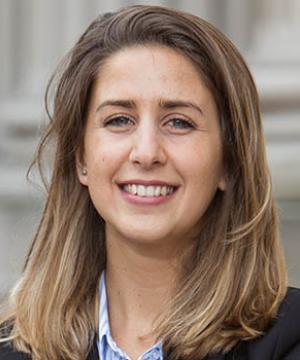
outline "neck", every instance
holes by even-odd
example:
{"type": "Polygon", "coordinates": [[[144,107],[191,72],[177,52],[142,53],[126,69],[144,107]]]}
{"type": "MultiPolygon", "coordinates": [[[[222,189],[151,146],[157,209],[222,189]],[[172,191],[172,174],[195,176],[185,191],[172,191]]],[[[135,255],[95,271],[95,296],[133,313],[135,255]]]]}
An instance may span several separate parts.
{"type": "Polygon", "coordinates": [[[107,246],[107,258],[106,275],[107,293],[109,305],[109,313],[112,336],[119,346],[126,349],[126,339],[136,337],[136,341],[142,343],[141,348],[147,348],[155,343],[157,334],[153,332],[155,321],[166,307],[168,302],[174,294],[181,272],[182,255],[179,257],[180,249],[174,249],[174,242],[172,246],[167,244],[159,245],[139,244],[128,241],[128,242],[107,236],[106,242],[107,246]]]}

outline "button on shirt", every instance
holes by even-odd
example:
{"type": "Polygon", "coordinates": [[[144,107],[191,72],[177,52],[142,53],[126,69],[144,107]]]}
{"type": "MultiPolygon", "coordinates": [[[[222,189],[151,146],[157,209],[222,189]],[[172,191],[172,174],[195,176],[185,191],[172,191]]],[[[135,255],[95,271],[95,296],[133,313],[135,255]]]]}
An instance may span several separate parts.
{"type": "MultiPolygon", "coordinates": [[[[105,276],[105,272],[103,272],[101,276],[100,285],[100,301],[99,320],[99,338],[97,343],[99,354],[101,360],[131,360],[129,356],[125,352],[119,348],[111,336],[108,311],[106,291],[105,276]]],[[[158,343],[153,346],[144,352],[137,360],[163,360],[162,343],[158,343]]]]}

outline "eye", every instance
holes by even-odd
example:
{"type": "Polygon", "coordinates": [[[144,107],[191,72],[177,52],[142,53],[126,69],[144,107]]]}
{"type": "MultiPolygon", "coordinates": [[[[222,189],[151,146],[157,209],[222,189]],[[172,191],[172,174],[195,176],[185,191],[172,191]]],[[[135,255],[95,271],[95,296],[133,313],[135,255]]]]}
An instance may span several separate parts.
{"type": "Polygon", "coordinates": [[[134,122],[128,117],[124,115],[120,115],[109,119],[104,123],[105,127],[117,127],[121,128],[130,126],[134,124],[134,122]]]}
{"type": "Polygon", "coordinates": [[[179,118],[172,118],[174,119],[170,119],[166,124],[172,128],[180,130],[191,130],[195,128],[195,127],[192,123],[185,119],[179,118]]]}

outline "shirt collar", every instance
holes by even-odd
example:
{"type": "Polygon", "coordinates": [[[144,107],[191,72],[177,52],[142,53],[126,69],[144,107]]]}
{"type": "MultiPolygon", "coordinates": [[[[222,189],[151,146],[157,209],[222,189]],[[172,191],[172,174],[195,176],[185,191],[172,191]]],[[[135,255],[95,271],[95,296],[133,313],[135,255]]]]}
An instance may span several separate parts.
{"type": "Polygon", "coordinates": [[[101,275],[100,284],[100,298],[99,321],[99,339],[98,343],[99,353],[102,354],[106,352],[106,349],[107,343],[113,352],[118,353],[118,354],[124,358],[128,356],[120,349],[112,338],[110,330],[108,307],[105,276],[105,271],[103,271],[101,275]]]}
{"type": "Polygon", "coordinates": [[[100,295],[100,299],[99,320],[99,340],[101,344],[103,337],[105,337],[109,332],[110,334],[109,323],[108,315],[107,302],[106,288],[105,279],[105,271],[103,271],[101,275],[100,284],[100,291],[99,289],[100,295]]]}
{"type": "MultiPolygon", "coordinates": [[[[102,355],[106,353],[107,344],[113,352],[117,353],[121,357],[119,358],[128,359],[127,355],[119,348],[112,338],[110,330],[108,308],[107,295],[106,290],[105,271],[103,271],[101,275],[99,292],[100,296],[99,322],[99,327],[98,331],[99,335],[98,344],[98,350],[100,355],[100,359],[106,358],[102,355]]],[[[150,358],[157,359],[163,359],[162,344],[163,343],[159,342],[146,351],[139,359],[142,359],[147,353],[151,353],[156,354],[150,358]]]]}

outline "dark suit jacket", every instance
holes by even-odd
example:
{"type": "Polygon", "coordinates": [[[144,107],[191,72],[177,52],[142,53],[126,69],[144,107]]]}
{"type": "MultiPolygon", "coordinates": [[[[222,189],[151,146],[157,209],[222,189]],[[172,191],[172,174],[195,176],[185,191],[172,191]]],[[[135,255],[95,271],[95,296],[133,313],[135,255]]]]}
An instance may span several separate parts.
{"type": "MultiPolygon", "coordinates": [[[[286,298],[281,305],[276,319],[263,336],[255,340],[242,342],[227,354],[217,354],[209,356],[206,360],[300,360],[300,289],[289,288],[286,298]]],[[[0,360],[30,360],[30,356],[14,351],[8,344],[0,344],[0,360]]],[[[99,360],[96,340],[95,340],[87,360],[99,360]]],[[[165,355],[165,359],[168,360],[168,355],[165,355]]]]}

